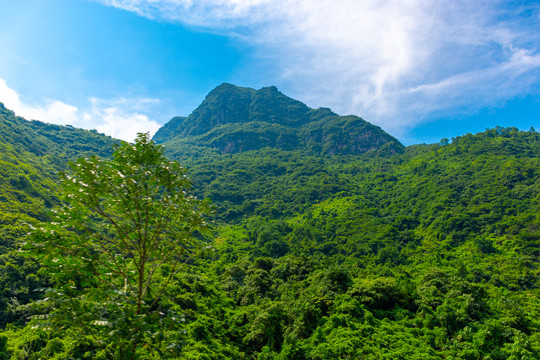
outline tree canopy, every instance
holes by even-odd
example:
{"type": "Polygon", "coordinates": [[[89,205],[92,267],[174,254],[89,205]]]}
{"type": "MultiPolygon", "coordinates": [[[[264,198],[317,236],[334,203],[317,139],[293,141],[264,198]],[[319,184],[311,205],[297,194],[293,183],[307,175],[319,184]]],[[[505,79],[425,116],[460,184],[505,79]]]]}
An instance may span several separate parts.
{"type": "Polygon", "coordinates": [[[106,160],[97,157],[83,158],[72,164],[73,174],[62,173],[62,189],[64,205],[54,213],[52,221],[37,229],[31,235],[34,254],[38,254],[53,285],[43,306],[45,314],[35,316],[42,326],[61,328],[75,326],[90,333],[103,327],[127,340],[123,352],[135,356],[130,350],[148,341],[143,341],[147,318],[165,310],[160,307],[160,300],[167,285],[189,259],[195,255],[202,244],[201,232],[207,227],[204,217],[208,206],[190,194],[191,186],[184,167],[164,157],[162,148],[149,139],[147,134],[139,134],[134,144],[122,143],[113,154],[112,159],[106,160]]]}

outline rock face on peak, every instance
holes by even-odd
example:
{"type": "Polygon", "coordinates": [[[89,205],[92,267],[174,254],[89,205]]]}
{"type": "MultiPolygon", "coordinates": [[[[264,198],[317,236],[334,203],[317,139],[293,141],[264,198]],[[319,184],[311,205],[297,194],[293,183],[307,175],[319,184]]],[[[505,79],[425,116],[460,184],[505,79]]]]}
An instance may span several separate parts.
{"type": "Polygon", "coordinates": [[[218,150],[222,153],[233,153],[270,147],[286,150],[304,150],[316,153],[333,155],[344,154],[360,154],[372,150],[380,150],[386,153],[395,153],[403,151],[403,145],[393,137],[377,127],[356,116],[339,116],[327,108],[312,109],[301,102],[285,96],[275,86],[265,87],[257,90],[224,83],[210,92],[200,106],[187,117],[174,117],[153,136],[155,141],[161,143],[174,143],[178,146],[200,146],[218,150]]]}
{"type": "Polygon", "coordinates": [[[153,137],[153,140],[159,143],[162,143],[172,138],[177,136],[180,132],[181,127],[183,123],[187,118],[182,116],[177,116],[173,118],[159,129],[158,130],[153,137]]]}

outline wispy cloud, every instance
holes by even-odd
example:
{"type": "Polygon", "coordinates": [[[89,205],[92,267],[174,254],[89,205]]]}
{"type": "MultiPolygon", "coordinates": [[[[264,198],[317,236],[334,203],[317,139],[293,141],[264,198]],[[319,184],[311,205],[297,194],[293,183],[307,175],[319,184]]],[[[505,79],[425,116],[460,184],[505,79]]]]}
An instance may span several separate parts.
{"type": "Polygon", "coordinates": [[[210,28],[235,28],[247,23],[257,23],[261,22],[271,9],[273,5],[273,0],[96,0],[106,5],[115,7],[134,12],[141,16],[153,19],[164,19],[170,21],[177,21],[196,26],[204,26],[210,28]]]}
{"type": "Polygon", "coordinates": [[[141,16],[184,24],[234,37],[252,44],[257,50],[257,56],[271,61],[278,68],[277,85],[314,106],[331,106],[340,113],[355,113],[398,133],[436,114],[448,114],[501,104],[511,97],[540,91],[537,78],[540,73],[540,5],[494,0],[481,1],[373,0],[274,0],[97,0],[107,5],[135,12],[141,16]]]}
{"type": "Polygon", "coordinates": [[[159,129],[160,125],[156,122],[150,119],[143,112],[146,107],[156,103],[158,99],[128,99],[124,98],[112,100],[106,100],[94,98],[90,98],[86,107],[82,109],[58,100],[50,100],[43,104],[28,104],[22,100],[17,92],[9,87],[4,80],[0,78],[0,98],[6,107],[12,110],[18,115],[30,120],[37,120],[62,125],[70,125],[87,129],[93,129],[119,139],[130,141],[134,140],[138,132],[148,132],[152,134],[159,129]]]}

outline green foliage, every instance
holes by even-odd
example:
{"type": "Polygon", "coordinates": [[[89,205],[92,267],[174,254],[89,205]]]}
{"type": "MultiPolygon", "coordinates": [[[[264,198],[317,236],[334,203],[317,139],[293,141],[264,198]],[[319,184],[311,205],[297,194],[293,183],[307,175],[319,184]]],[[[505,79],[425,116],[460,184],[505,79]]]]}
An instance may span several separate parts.
{"type": "MultiPolygon", "coordinates": [[[[207,98],[197,121],[186,124],[187,119],[177,119],[163,138],[185,131],[183,135],[167,142],[166,154],[188,165],[197,198],[212,198],[217,208],[215,250],[189,261],[189,272],[175,272],[172,266],[157,269],[139,314],[134,300],[125,299],[123,278],[103,269],[98,261],[80,261],[67,272],[51,274],[54,287],[45,286],[46,276],[54,267],[37,276],[35,263],[6,258],[4,283],[14,280],[15,288],[6,287],[1,295],[6,311],[4,334],[9,340],[1,351],[14,358],[105,358],[262,359],[537,359],[540,352],[539,234],[540,222],[540,134],[498,127],[476,135],[469,134],[436,144],[408,146],[403,153],[386,151],[381,143],[378,151],[359,155],[330,155],[333,144],[363,126],[355,117],[338,117],[327,109],[311,110],[288,100],[273,89],[254,90],[223,86],[207,98]],[[257,149],[253,143],[238,153],[223,154],[207,146],[213,141],[227,143],[239,137],[257,139],[267,146],[276,146],[272,139],[281,134],[312,134],[311,150],[285,147],[257,149]],[[49,300],[40,302],[41,312],[10,299],[16,293],[22,304],[44,295],[49,300]],[[77,316],[53,322],[60,313],[46,308],[53,303],[77,316]],[[109,278],[120,292],[109,291],[93,274],[109,278]],[[207,124],[203,123],[218,108],[224,111],[207,124]],[[187,144],[198,135],[199,147],[187,144]],[[25,325],[27,316],[42,317],[25,325]],[[142,329],[134,338],[129,328],[142,329]],[[142,347],[130,346],[135,337],[142,347]],[[41,285],[43,292],[31,291],[41,285]],[[283,109],[272,114],[272,107],[283,109]]],[[[11,222],[18,218],[30,223],[45,219],[46,181],[56,190],[51,165],[31,157],[8,156],[4,161],[13,164],[5,181],[10,194],[2,230],[9,236],[5,248],[13,248],[24,230],[11,222]],[[38,166],[23,168],[33,158],[38,166]]],[[[54,230],[76,242],[96,243],[95,234],[120,237],[110,222],[96,215],[80,217],[80,221],[92,221],[89,230],[66,227],[66,220],[54,230]]],[[[124,193],[111,188],[115,182],[108,178],[102,198],[123,199],[124,193]]],[[[63,261],[72,255],[55,248],[49,259],[63,261]]],[[[85,257],[110,263],[96,248],[85,257]]],[[[74,190],[82,200],[86,189],[72,182],[74,190]]],[[[283,144],[300,144],[303,135],[298,135],[283,144]]],[[[129,256],[122,265],[135,269],[129,256]]],[[[137,294],[136,280],[127,283],[137,294]]],[[[187,259],[193,248],[178,258],[187,259]]],[[[120,219],[129,225],[128,215],[120,219]]],[[[59,203],[55,195],[49,202],[59,203]]]]}
{"type": "Polygon", "coordinates": [[[51,222],[31,233],[32,254],[40,258],[44,270],[54,285],[54,289],[46,290],[48,298],[40,304],[46,314],[34,316],[38,325],[57,329],[78,327],[85,335],[106,331],[114,342],[115,349],[122,349],[124,359],[138,357],[137,349],[144,345],[157,348],[161,338],[171,339],[165,335],[157,335],[153,333],[171,325],[177,316],[160,307],[160,301],[167,285],[197,251],[201,244],[196,233],[206,227],[202,215],[206,210],[205,204],[189,194],[190,184],[182,167],[178,163],[169,161],[163,156],[161,148],[148,139],[148,135],[140,134],[133,145],[124,143],[116,149],[111,160],[103,160],[97,157],[79,159],[73,166],[73,175],[63,174],[63,189],[65,205],[54,214],[51,222]]]}
{"type": "MultiPolygon", "coordinates": [[[[297,153],[266,150],[229,156],[209,155],[191,160],[195,180],[203,195],[216,194],[219,204],[234,209],[235,217],[225,216],[218,247],[220,257],[215,266],[225,289],[238,306],[236,313],[257,313],[261,316],[248,316],[239,325],[245,333],[240,349],[254,358],[298,359],[355,358],[421,359],[446,358],[534,358],[539,349],[539,272],[537,251],[540,203],[539,172],[540,137],[534,132],[521,132],[511,129],[498,129],[481,134],[467,135],[442,145],[409,147],[403,155],[386,158],[343,157],[310,159],[297,153]],[[303,196],[317,177],[332,173],[333,190],[310,197],[303,196]],[[274,241],[286,244],[288,251],[274,255],[266,247],[274,241]],[[260,255],[271,256],[273,262],[259,270],[260,255]],[[279,318],[269,313],[272,304],[280,304],[279,318]],[[284,337],[277,343],[272,331],[276,326],[284,337]],[[236,226],[226,225],[232,219],[242,219],[236,226]],[[272,325],[259,325],[272,318],[276,319],[272,325]]],[[[312,189],[323,189],[322,182],[312,189]]]]}
{"type": "Polygon", "coordinates": [[[0,103],[0,329],[8,323],[25,324],[30,311],[24,306],[33,300],[40,298],[42,294],[34,290],[45,286],[46,280],[37,274],[38,264],[32,259],[22,257],[17,250],[21,238],[27,231],[23,223],[34,224],[48,219],[47,210],[58,204],[58,180],[57,171],[66,169],[66,159],[73,159],[88,152],[105,154],[110,153],[109,149],[116,140],[93,132],[73,128],[47,124],[37,121],[30,121],[17,117],[0,103]]]}

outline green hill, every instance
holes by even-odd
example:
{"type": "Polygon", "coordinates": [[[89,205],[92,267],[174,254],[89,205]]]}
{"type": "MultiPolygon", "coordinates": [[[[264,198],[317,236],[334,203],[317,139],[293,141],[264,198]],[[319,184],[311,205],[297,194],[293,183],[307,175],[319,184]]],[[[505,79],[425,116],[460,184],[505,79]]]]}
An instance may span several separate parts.
{"type": "MultiPolygon", "coordinates": [[[[354,116],[341,117],[326,109],[314,110],[279,93],[274,87],[255,90],[224,84],[209,94],[204,103],[187,118],[175,118],[158,132],[154,138],[164,143],[166,153],[188,167],[197,197],[212,199],[216,209],[212,248],[200,257],[187,261],[184,271],[171,275],[163,299],[156,306],[151,328],[140,328],[139,358],[218,359],[537,359],[540,352],[540,133],[499,127],[475,135],[467,134],[437,144],[402,147],[383,131],[354,116]],[[366,143],[348,137],[360,128],[366,143]],[[174,322],[164,315],[174,313],[174,322]]],[[[115,343],[122,335],[94,313],[90,327],[55,328],[46,326],[46,316],[25,304],[44,295],[49,282],[30,258],[21,258],[16,249],[25,231],[19,220],[35,224],[48,219],[47,210],[58,203],[56,170],[65,169],[66,160],[94,152],[107,157],[114,140],[92,132],[29,121],[16,117],[2,106],[0,120],[2,205],[0,275],[0,358],[115,358],[115,343]]],[[[125,324],[138,320],[126,315],[125,324]]]]}
{"type": "Polygon", "coordinates": [[[154,141],[167,145],[168,150],[180,153],[195,147],[203,147],[227,154],[260,149],[268,147],[286,150],[303,150],[315,154],[343,155],[348,154],[360,154],[370,151],[382,151],[389,154],[403,152],[403,146],[394,138],[379,128],[370,124],[357,116],[340,116],[325,108],[311,109],[301,102],[285,96],[274,87],[268,87],[257,90],[239,87],[229,84],[222,84],[210,92],[201,105],[186,118],[175,117],[155,134],[154,141]]]}
{"type": "Polygon", "coordinates": [[[10,305],[23,304],[41,295],[34,289],[43,285],[35,274],[37,267],[32,261],[22,258],[16,250],[21,237],[28,231],[23,224],[34,224],[48,219],[48,211],[60,203],[57,196],[58,186],[58,172],[67,169],[67,162],[83,156],[97,155],[108,156],[112,153],[112,145],[120,141],[93,131],[88,131],[66,126],[52,125],[37,121],[28,121],[15,115],[0,102],[0,327],[8,322],[21,320],[21,315],[10,305]]]}
{"type": "MultiPolygon", "coordinates": [[[[540,349],[539,317],[540,197],[540,133],[498,128],[480,134],[457,137],[449,144],[411,146],[402,154],[391,157],[345,157],[307,158],[299,154],[274,150],[244,153],[191,165],[193,176],[205,190],[203,194],[215,198],[220,213],[240,222],[221,227],[218,233],[218,255],[209,263],[222,288],[233,301],[230,310],[237,322],[230,336],[243,352],[270,359],[383,358],[429,359],[446,358],[535,358],[540,349]]],[[[193,324],[200,322],[194,310],[193,324]]],[[[218,320],[214,326],[227,327],[218,320]]]]}

